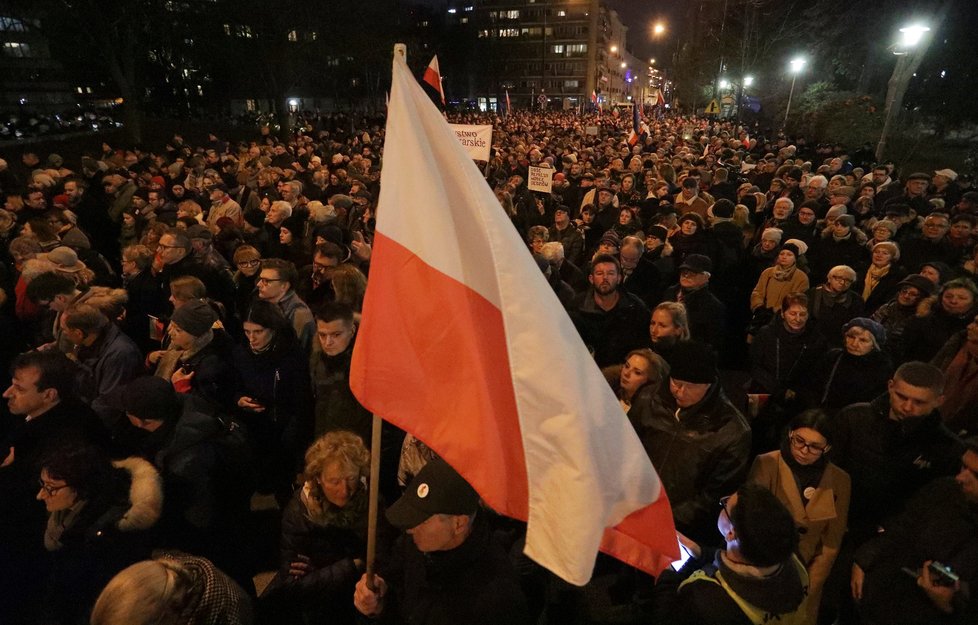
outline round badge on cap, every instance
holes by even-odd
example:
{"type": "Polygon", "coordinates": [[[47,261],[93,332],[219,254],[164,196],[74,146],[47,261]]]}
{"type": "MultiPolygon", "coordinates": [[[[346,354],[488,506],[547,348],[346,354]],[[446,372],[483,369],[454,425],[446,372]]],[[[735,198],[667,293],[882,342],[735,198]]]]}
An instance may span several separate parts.
{"type": "Polygon", "coordinates": [[[429,487],[427,483],[421,483],[417,489],[417,496],[422,499],[426,497],[429,493],[429,487]]]}

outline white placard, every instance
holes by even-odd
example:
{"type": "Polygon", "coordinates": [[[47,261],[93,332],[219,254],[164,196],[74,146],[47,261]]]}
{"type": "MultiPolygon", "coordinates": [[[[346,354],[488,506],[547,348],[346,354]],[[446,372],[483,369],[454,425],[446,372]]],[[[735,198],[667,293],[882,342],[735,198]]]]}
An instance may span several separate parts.
{"type": "Polygon", "coordinates": [[[474,125],[450,124],[458,140],[470,155],[473,160],[488,161],[490,157],[490,150],[492,143],[492,125],[474,125]]]}
{"type": "Polygon", "coordinates": [[[555,170],[550,168],[530,166],[528,173],[528,189],[531,191],[537,191],[549,193],[552,192],[552,180],[555,170]]]}

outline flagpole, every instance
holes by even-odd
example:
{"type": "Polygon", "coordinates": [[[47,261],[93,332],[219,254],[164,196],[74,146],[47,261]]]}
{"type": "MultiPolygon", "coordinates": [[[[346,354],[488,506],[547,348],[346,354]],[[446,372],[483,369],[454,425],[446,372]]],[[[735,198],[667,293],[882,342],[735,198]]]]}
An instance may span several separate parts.
{"type": "MultiPolygon", "coordinates": [[[[382,418],[373,413],[371,438],[368,519],[367,549],[366,556],[366,585],[373,592],[378,592],[375,583],[375,566],[377,542],[377,522],[379,514],[379,494],[382,418]]],[[[406,61],[407,44],[394,44],[393,52],[395,59],[399,56],[406,61]]]]}

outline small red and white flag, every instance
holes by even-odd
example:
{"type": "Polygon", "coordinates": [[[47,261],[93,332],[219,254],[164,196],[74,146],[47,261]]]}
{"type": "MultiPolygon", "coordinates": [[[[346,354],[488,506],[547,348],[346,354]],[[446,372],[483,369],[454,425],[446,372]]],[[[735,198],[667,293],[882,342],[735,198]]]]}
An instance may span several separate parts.
{"type": "Polygon", "coordinates": [[[568,582],[582,586],[590,579],[599,549],[654,575],[678,558],[678,544],[669,503],[653,465],[604,378],[505,212],[451,129],[399,56],[395,56],[375,240],[361,326],[351,365],[351,389],[364,407],[421,439],[466,478],[491,509],[528,522],[525,554],[568,582]]]}
{"type": "Polygon", "coordinates": [[[424,81],[436,90],[440,97],[443,107],[446,103],[446,100],[443,88],[437,56],[435,54],[425,70],[423,78],[424,81]]]}
{"type": "Polygon", "coordinates": [[[511,106],[510,97],[508,89],[507,89],[505,93],[506,110],[506,114],[507,118],[510,115],[511,111],[511,106]]]}

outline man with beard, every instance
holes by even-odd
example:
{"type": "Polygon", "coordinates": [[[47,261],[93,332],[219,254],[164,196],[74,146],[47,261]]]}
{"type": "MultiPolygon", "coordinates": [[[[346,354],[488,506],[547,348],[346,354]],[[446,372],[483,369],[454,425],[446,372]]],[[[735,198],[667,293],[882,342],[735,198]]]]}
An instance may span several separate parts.
{"type": "Polygon", "coordinates": [[[87,183],[79,178],[69,178],[64,184],[64,190],[69,199],[69,207],[77,215],[79,227],[88,235],[94,249],[108,259],[118,258],[119,252],[118,238],[120,229],[118,224],[112,221],[108,214],[108,207],[106,203],[98,198],[90,191],[87,183]]]}
{"type": "Polygon", "coordinates": [[[645,346],[648,342],[646,327],[649,317],[649,310],[639,298],[620,289],[622,271],[618,259],[608,254],[598,254],[593,260],[588,280],[591,285],[590,289],[576,298],[571,316],[582,338],[592,351],[596,363],[601,367],[621,363],[630,350],[645,346]]]}

